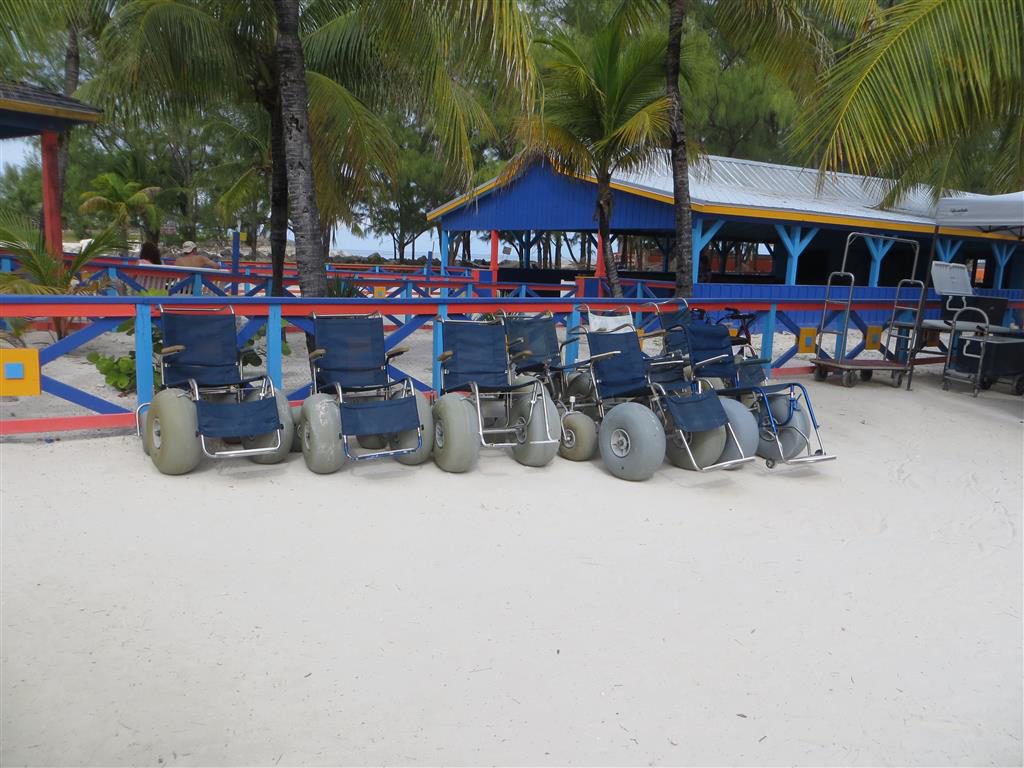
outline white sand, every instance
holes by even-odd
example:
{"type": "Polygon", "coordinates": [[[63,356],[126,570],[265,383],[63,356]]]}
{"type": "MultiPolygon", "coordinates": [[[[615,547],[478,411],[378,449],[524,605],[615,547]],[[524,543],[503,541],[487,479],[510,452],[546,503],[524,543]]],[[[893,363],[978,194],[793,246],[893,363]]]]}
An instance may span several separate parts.
{"type": "Polygon", "coordinates": [[[649,482],[633,485],[608,476],[598,462],[582,466],[558,459],[543,471],[522,468],[506,455],[488,453],[472,475],[448,476],[436,468],[370,462],[326,478],[310,475],[297,455],[280,467],[222,461],[180,479],[159,476],[131,437],[1,444],[3,620],[2,764],[589,764],[1020,765],[1022,729],[1022,400],[998,393],[941,392],[934,375],[924,374],[911,393],[876,384],[854,388],[810,383],[835,463],[793,470],[752,467],[705,477],[666,466],[649,482]]]}

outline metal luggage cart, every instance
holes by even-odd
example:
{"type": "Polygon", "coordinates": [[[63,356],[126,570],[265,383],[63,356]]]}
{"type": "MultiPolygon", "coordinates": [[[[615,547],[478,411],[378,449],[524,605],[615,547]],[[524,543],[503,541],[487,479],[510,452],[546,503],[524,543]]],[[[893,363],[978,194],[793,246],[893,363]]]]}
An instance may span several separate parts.
{"type": "Polygon", "coordinates": [[[827,280],[821,318],[815,338],[815,357],[811,360],[816,381],[824,381],[831,374],[837,374],[844,386],[852,387],[860,380],[869,381],[875,372],[888,372],[894,387],[900,387],[905,377],[908,391],[911,387],[915,352],[926,295],[925,282],[915,278],[919,253],[919,244],[916,240],[858,232],[851,232],[847,238],[840,270],[831,273],[827,280]],[[847,260],[851,244],[858,238],[871,238],[905,244],[912,248],[914,259],[909,278],[901,279],[897,285],[890,318],[885,327],[883,340],[880,349],[883,357],[876,359],[849,359],[845,357],[855,282],[855,276],[846,270],[847,260]],[[822,338],[827,335],[837,336],[831,356],[824,348],[822,338]],[[838,315],[843,316],[841,329],[829,329],[828,324],[838,315]]]}

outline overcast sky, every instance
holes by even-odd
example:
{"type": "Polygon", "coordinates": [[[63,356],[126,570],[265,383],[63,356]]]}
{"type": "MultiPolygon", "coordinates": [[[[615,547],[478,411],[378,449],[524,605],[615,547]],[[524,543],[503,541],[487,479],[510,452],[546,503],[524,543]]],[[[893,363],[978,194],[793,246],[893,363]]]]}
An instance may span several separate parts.
{"type": "MultiPolygon", "coordinates": [[[[346,250],[362,255],[369,252],[377,251],[386,257],[392,256],[392,246],[390,239],[380,240],[356,237],[347,227],[338,227],[335,234],[335,248],[346,250]]],[[[0,170],[6,165],[22,166],[32,155],[32,145],[25,139],[2,139],[0,143],[0,170]]],[[[430,232],[419,237],[416,246],[417,255],[423,255],[427,250],[436,249],[436,245],[432,245],[430,232]]],[[[479,243],[474,239],[472,246],[474,256],[486,257],[489,252],[487,245],[479,243]]]]}

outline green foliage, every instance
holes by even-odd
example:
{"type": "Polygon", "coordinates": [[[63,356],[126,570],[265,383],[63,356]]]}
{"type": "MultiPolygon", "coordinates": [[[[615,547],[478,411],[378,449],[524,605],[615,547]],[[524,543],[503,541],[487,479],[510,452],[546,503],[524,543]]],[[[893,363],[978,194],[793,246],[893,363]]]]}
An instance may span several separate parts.
{"type": "MultiPolygon", "coordinates": [[[[135,353],[131,352],[126,356],[115,357],[103,355],[94,351],[87,354],[87,360],[95,365],[97,369],[104,377],[107,384],[125,394],[135,392],[137,376],[135,353]]],[[[153,375],[155,380],[159,379],[159,370],[154,368],[153,375]]]]}

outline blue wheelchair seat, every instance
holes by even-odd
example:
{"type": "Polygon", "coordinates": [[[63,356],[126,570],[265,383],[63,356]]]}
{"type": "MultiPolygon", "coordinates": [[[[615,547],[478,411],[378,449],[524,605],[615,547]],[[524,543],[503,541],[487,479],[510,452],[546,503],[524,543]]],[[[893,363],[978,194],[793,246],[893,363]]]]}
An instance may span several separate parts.
{"type": "Polygon", "coordinates": [[[272,398],[263,398],[255,400],[238,402],[214,402],[201,399],[196,401],[198,428],[200,434],[207,437],[236,438],[264,435],[283,428],[279,416],[276,400],[272,398]]]}
{"type": "Polygon", "coordinates": [[[362,400],[342,401],[341,406],[342,435],[354,437],[391,434],[418,429],[420,422],[415,396],[408,396],[384,400],[362,400]]]}

